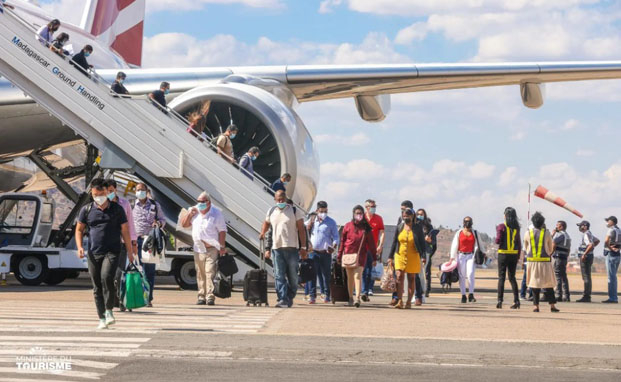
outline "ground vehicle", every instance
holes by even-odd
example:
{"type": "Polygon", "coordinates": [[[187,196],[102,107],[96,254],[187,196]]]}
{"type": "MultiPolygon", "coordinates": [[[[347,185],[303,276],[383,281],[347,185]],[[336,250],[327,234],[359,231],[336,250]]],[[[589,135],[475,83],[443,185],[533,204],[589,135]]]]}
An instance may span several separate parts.
{"type": "MultiPolygon", "coordinates": [[[[45,194],[35,195],[28,193],[8,193],[0,195],[0,272],[14,272],[16,279],[24,285],[34,286],[43,283],[54,285],[61,283],[68,277],[75,276],[76,272],[87,271],[86,258],[78,258],[73,232],[73,225],[63,233],[53,229],[56,209],[54,200],[45,194]]],[[[196,288],[195,272],[192,251],[167,251],[165,263],[157,268],[160,273],[175,275],[176,282],[184,289],[196,288]]]]}

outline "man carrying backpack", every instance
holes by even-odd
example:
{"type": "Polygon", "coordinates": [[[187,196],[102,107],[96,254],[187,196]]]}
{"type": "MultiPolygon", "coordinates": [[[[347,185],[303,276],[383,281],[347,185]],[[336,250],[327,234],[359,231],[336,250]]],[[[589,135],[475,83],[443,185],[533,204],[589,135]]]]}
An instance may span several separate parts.
{"type": "Polygon", "coordinates": [[[275,285],[278,298],[277,308],[291,307],[297,292],[299,260],[307,258],[307,238],[303,220],[304,214],[294,206],[288,204],[285,192],[281,190],[276,192],[274,198],[277,206],[270,208],[263,224],[259,240],[264,240],[266,234],[271,227],[272,231],[272,245],[271,253],[266,254],[266,258],[273,257],[275,285]]]}
{"type": "Polygon", "coordinates": [[[621,255],[621,230],[617,225],[618,222],[616,216],[611,216],[606,219],[608,230],[605,240],[605,247],[604,254],[606,257],[606,264],[608,279],[608,299],[601,302],[606,303],[618,303],[617,284],[617,272],[619,267],[621,255]]]}
{"type": "Polygon", "coordinates": [[[582,277],[584,282],[584,290],[583,297],[576,301],[578,302],[585,303],[591,303],[592,281],[591,275],[594,256],[593,250],[600,242],[590,231],[590,223],[587,221],[583,221],[577,224],[582,235],[582,241],[579,250],[582,277]]]}

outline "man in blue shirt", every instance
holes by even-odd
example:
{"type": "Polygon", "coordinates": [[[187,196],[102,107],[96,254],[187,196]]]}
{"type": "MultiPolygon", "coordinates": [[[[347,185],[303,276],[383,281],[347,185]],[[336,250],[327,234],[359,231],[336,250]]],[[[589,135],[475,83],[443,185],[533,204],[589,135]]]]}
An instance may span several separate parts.
{"type": "Polygon", "coordinates": [[[291,175],[288,173],[284,173],[282,176],[271,185],[271,188],[274,194],[275,193],[281,190],[286,192],[286,187],[285,187],[291,180],[291,175]]]}
{"type": "Polygon", "coordinates": [[[243,173],[247,176],[252,180],[254,179],[254,174],[253,161],[257,159],[260,154],[259,147],[254,146],[249,149],[247,153],[243,155],[239,162],[239,166],[243,173]]]}
{"type": "MultiPolygon", "coordinates": [[[[330,290],[329,286],[330,282],[331,272],[332,255],[339,245],[339,236],[338,227],[335,221],[328,216],[328,204],[324,201],[318,201],[317,206],[316,215],[312,216],[306,224],[309,233],[312,246],[312,251],[309,257],[313,260],[319,281],[320,285],[321,293],[325,296],[324,303],[330,302],[330,290]]],[[[316,299],[317,279],[310,281],[310,298],[309,303],[314,304],[316,299]]]]}

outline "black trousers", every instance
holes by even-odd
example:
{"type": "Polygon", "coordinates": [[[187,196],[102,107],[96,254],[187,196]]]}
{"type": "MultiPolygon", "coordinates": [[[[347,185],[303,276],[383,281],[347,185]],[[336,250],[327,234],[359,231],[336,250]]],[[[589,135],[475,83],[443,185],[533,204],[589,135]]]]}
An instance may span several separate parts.
{"type": "Polygon", "coordinates": [[[594,254],[590,254],[586,256],[585,261],[580,263],[581,267],[582,278],[584,283],[584,291],[583,296],[589,298],[591,297],[592,287],[592,280],[591,276],[594,254]]]}
{"type": "Polygon", "coordinates": [[[122,274],[126,269],[127,256],[127,252],[125,246],[122,246],[121,251],[119,255],[118,265],[115,273],[114,284],[115,288],[114,297],[114,307],[120,307],[121,304],[120,299],[120,292],[122,274]]]}
{"type": "MultiPolygon", "coordinates": [[[[544,288],[543,290],[547,300],[547,302],[551,305],[556,303],[556,300],[554,294],[554,289],[552,288],[544,288]]],[[[531,288],[533,292],[534,304],[535,305],[539,305],[540,301],[540,293],[542,289],[540,288],[531,288]]]]}
{"type": "Polygon", "coordinates": [[[432,261],[432,257],[429,257],[429,259],[426,264],[425,266],[425,270],[426,282],[427,283],[426,288],[426,293],[429,294],[431,287],[431,273],[432,261]]]}
{"type": "Polygon", "coordinates": [[[105,318],[105,310],[112,310],[114,303],[114,296],[115,292],[114,279],[118,265],[119,258],[119,254],[109,253],[104,254],[88,254],[88,267],[92,283],[95,302],[99,318],[105,318]]]}
{"type": "Polygon", "coordinates": [[[504,297],[504,286],[507,272],[511,286],[514,298],[514,302],[519,302],[519,292],[517,283],[516,278],[516,271],[519,258],[519,255],[515,254],[498,254],[498,301],[502,302],[504,297]]]}
{"type": "Polygon", "coordinates": [[[558,301],[563,296],[568,300],[570,296],[567,273],[567,258],[555,257],[553,260],[555,274],[557,282],[556,293],[556,297],[558,301]]]}

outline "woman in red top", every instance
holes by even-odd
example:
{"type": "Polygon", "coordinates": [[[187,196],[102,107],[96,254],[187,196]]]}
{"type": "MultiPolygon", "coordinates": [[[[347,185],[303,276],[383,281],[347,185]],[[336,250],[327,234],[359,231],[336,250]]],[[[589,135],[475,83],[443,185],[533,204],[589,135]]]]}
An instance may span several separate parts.
{"type": "Polygon", "coordinates": [[[358,253],[358,266],[351,268],[346,268],[349,294],[350,295],[348,306],[354,305],[360,307],[360,296],[362,284],[362,272],[367,260],[367,254],[373,255],[373,266],[376,266],[377,256],[377,250],[372,232],[372,228],[364,215],[364,210],[362,206],[358,205],[353,208],[353,219],[345,225],[342,231],[337,260],[340,264],[344,254],[358,253]],[[353,293],[355,288],[356,293],[355,304],[353,293]]]}
{"type": "Polygon", "coordinates": [[[460,289],[462,296],[461,303],[476,302],[474,295],[475,273],[475,255],[479,249],[483,252],[485,252],[483,245],[478,239],[477,235],[477,231],[473,229],[473,219],[468,216],[463,219],[463,229],[456,232],[451,247],[451,260],[457,261],[458,265],[460,289]],[[468,284],[468,296],[466,299],[466,281],[468,284]]]}

